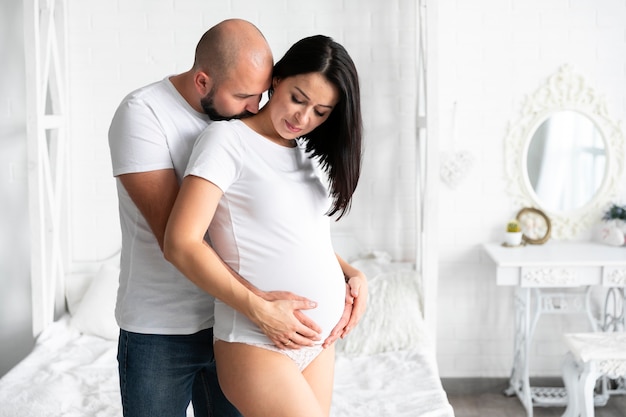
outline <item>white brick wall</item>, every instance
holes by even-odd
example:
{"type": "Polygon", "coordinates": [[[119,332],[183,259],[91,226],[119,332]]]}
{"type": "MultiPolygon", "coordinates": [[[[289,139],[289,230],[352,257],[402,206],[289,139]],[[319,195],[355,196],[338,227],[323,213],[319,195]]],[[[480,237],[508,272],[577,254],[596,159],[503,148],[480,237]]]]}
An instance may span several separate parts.
{"type": "Polygon", "coordinates": [[[414,70],[416,5],[413,0],[396,0],[389,2],[347,0],[340,2],[329,0],[310,2],[238,0],[207,2],[197,0],[106,2],[91,0],[70,0],[70,59],[73,171],[73,260],[98,259],[115,250],[119,243],[116,198],[108,154],[107,131],[114,110],[125,94],[145,84],[190,68],[196,43],[204,31],[217,22],[230,17],[246,18],[256,24],[267,37],[277,60],[295,40],[320,32],[332,36],[348,49],[360,72],[366,141],[364,171],[351,214],[336,226],[351,229],[368,248],[383,248],[399,259],[411,259],[415,250],[414,225],[413,157],[415,104],[411,93],[416,90],[416,74],[414,70]]]}
{"type": "MultiPolygon", "coordinates": [[[[116,249],[119,240],[116,199],[111,175],[106,136],[111,116],[122,97],[132,89],[191,67],[194,46],[204,30],[226,17],[241,17],[254,21],[265,34],[277,58],[297,39],[315,33],[326,33],[344,44],[355,60],[361,74],[366,141],[364,171],[351,214],[336,227],[354,232],[366,247],[387,250],[397,259],[414,259],[414,236],[413,145],[415,73],[415,0],[378,1],[374,0],[322,0],[315,2],[234,0],[207,2],[192,0],[102,2],[93,0],[70,0],[70,65],[72,121],[73,260],[100,259],[116,249]]],[[[479,253],[480,243],[500,240],[502,223],[517,212],[505,194],[503,176],[503,141],[508,121],[517,117],[522,99],[567,61],[575,66],[607,99],[612,117],[626,120],[626,0],[550,0],[503,1],[499,0],[436,0],[428,7],[437,8],[437,36],[430,40],[438,58],[435,92],[437,96],[441,151],[468,149],[475,155],[475,165],[465,180],[454,191],[442,184],[438,193],[440,275],[438,329],[438,357],[442,376],[508,376],[512,355],[512,289],[495,286],[479,253]],[[458,102],[457,137],[452,144],[451,115],[453,102],[458,102]]],[[[568,328],[571,320],[552,318],[539,324],[552,330],[538,330],[536,350],[541,353],[531,365],[532,375],[558,375],[562,347],[554,338],[554,329],[568,328]]]]}
{"type": "MultiPolygon", "coordinates": [[[[513,289],[496,286],[478,249],[483,242],[500,240],[503,224],[518,211],[505,193],[503,147],[507,121],[518,118],[524,96],[533,92],[564,63],[570,63],[607,99],[609,113],[615,119],[626,120],[626,0],[605,1],[529,0],[520,1],[478,0],[469,2],[460,0],[438,0],[438,40],[439,66],[437,91],[439,103],[440,132],[439,147],[442,152],[463,149],[471,151],[476,163],[465,181],[452,191],[442,183],[439,192],[439,265],[438,358],[441,375],[445,377],[466,377],[481,376],[504,377],[509,375],[513,350],[513,289]],[[453,102],[457,102],[457,137],[453,144],[451,124],[453,102]]],[[[585,328],[582,317],[552,317],[540,318],[531,366],[531,376],[559,375],[564,348],[559,337],[563,331],[585,328]]],[[[626,201],[626,185],[621,195],[626,201]]]]}

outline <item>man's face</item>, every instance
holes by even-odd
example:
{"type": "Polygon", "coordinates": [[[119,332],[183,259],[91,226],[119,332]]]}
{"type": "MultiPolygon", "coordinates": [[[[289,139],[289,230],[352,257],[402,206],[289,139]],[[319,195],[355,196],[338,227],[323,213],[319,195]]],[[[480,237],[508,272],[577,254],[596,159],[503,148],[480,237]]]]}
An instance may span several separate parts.
{"type": "Polygon", "coordinates": [[[214,83],[208,93],[202,98],[200,103],[204,112],[214,121],[221,120],[226,120],[238,118],[243,118],[257,113],[259,109],[259,105],[262,95],[269,87],[271,79],[271,68],[267,68],[263,70],[249,66],[241,65],[235,70],[233,70],[230,76],[219,83],[214,83]]]}
{"type": "MultiPolygon", "coordinates": [[[[202,98],[200,103],[204,112],[208,115],[210,119],[214,121],[236,119],[244,118],[254,114],[248,110],[244,109],[241,113],[236,114],[228,113],[230,110],[225,109],[226,106],[222,105],[219,110],[215,103],[216,88],[214,86],[205,97],[202,98]]],[[[236,108],[239,106],[230,106],[231,107],[236,108]]],[[[258,110],[258,101],[257,103],[257,112],[258,110]]]]}

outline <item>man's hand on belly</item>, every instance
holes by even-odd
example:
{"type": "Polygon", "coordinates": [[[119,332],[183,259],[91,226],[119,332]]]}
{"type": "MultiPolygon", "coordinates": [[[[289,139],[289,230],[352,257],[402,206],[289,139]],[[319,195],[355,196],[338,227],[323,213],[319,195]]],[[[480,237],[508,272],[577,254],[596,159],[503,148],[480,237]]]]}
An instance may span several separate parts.
{"type": "Polygon", "coordinates": [[[267,302],[264,308],[257,312],[257,318],[256,323],[267,337],[278,347],[284,349],[297,349],[304,346],[311,346],[320,339],[321,328],[301,311],[316,308],[318,304],[308,299],[286,291],[273,291],[269,292],[257,291],[258,295],[267,302]]]}

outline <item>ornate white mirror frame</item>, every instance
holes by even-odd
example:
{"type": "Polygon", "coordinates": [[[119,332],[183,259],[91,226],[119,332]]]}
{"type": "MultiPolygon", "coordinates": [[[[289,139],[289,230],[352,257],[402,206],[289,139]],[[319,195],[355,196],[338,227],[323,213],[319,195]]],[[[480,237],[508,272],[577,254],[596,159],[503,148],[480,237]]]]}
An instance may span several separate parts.
{"type": "Polygon", "coordinates": [[[603,97],[596,92],[581,75],[575,73],[570,65],[564,65],[531,95],[526,98],[523,104],[520,117],[509,125],[505,141],[505,173],[508,187],[507,191],[518,207],[534,207],[543,211],[548,215],[552,223],[552,238],[565,240],[576,238],[579,234],[601,220],[602,212],[616,194],[624,166],[625,151],[624,136],[620,124],[612,120],[608,115],[606,103],[603,97]],[[592,197],[582,206],[569,210],[554,210],[544,206],[531,184],[527,167],[529,145],[537,129],[553,114],[562,111],[571,111],[579,113],[591,120],[603,139],[606,159],[603,179],[592,197]]]}

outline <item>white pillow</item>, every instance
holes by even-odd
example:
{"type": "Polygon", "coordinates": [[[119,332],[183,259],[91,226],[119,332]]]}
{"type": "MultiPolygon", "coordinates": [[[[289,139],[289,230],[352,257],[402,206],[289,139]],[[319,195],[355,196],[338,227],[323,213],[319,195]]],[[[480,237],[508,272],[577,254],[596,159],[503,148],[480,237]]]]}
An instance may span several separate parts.
{"type": "Polygon", "coordinates": [[[93,279],[83,297],[72,316],[71,323],[83,333],[86,334],[99,336],[106,339],[117,340],[119,333],[119,328],[116,322],[114,314],[118,285],[119,287],[119,266],[110,264],[103,264],[93,279]]]}
{"type": "Polygon", "coordinates": [[[78,308],[79,304],[93,280],[98,270],[92,272],[74,273],[67,275],[65,281],[65,296],[68,312],[69,310],[70,315],[74,315],[78,308]]]}
{"type": "Polygon", "coordinates": [[[384,352],[408,349],[423,344],[427,341],[427,335],[421,309],[421,298],[416,271],[401,270],[384,272],[368,278],[368,291],[369,295],[366,312],[357,325],[348,335],[345,339],[338,340],[336,346],[337,352],[352,356],[361,355],[369,355],[384,352]]]}

